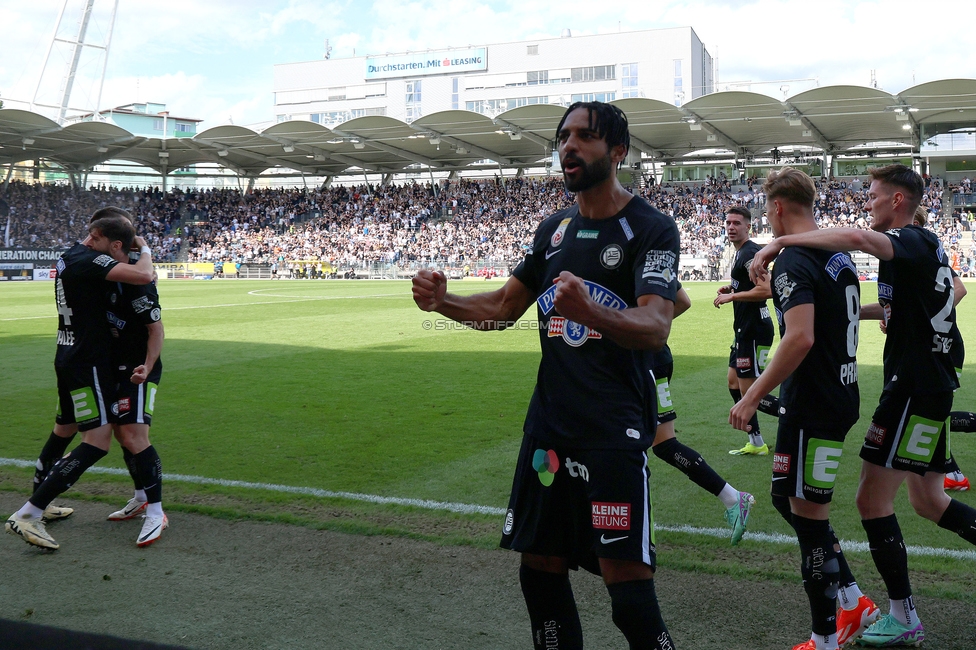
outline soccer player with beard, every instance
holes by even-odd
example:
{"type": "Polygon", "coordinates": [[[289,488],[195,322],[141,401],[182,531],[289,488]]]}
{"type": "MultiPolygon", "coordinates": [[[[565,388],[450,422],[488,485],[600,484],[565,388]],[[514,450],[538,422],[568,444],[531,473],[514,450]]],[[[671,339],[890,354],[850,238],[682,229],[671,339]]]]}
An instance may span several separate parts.
{"type": "MultiPolygon", "coordinates": [[[[828,519],[836,474],[846,435],[860,415],[856,356],[860,310],[860,293],[856,268],[848,254],[791,246],[779,255],[772,276],[773,299],[781,330],[781,343],[771,363],[730,412],[729,422],[737,429],[748,431],[761,397],[781,383],[779,423],[773,465],[772,492],[774,505],[795,530],[801,551],[801,575],[810,604],[813,632],[810,639],[796,646],[793,650],[834,650],[860,635],[878,616],[878,610],[869,599],[853,598],[857,611],[844,615],[840,631],[834,603],[843,583],[842,601],[857,588],[828,519]]],[[[813,211],[816,189],[810,176],[786,166],[769,174],[763,188],[767,196],[767,215],[775,236],[814,231],[818,228],[813,211]]]]}
{"type": "Polygon", "coordinates": [[[647,414],[651,384],[644,351],[661,349],[667,341],[676,300],[679,239],[675,222],[621,187],[614,172],[630,149],[626,116],[613,105],[596,102],[570,105],[557,128],[556,141],[567,189],[577,194],[577,204],[542,221],[530,251],[501,290],[464,296],[448,293],[444,273],[424,270],[413,278],[413,298],[421,310],[436,312],[477,329],[503,329],[518,320],[535,301],[542,353],[535,390],[528,410],[501,545],[521,553],[520,581],[531,623],[535,648],[582,648],[582,632],[568,572],[581,566],[602,576],[610,595],[613,620],[633,648],[670,649],[674,646],[661,615],[654,587],[655,551],[648,484],[647,449],[654,439],[653,412],[647,414]]]}
{"type": "Polygon", "coordinates": [[[113,433],[108,411],[115,400],[115,381],[110,361],[111,336],[106,318],[106,280],[134,284],[147,284],[154,279],[151,254],[144,240],[136,236],[133,226],[124,217],[108,216],[96,220],[89,225],[89,236],[64,253],[56,265],[55,294],[59,317],[58,346],[55,362],[58,383],[59,405],[55,426],[38,460],[38,482],[32,495],[22,508],[8,518],[5,527],[7,532],[18,535],[30,544],[54,550],[60,547],[46,530],[42,518],[53,500],[77,481],[85,470],[107,454],[113,433]],[[136,265],[120,264],[114,255],[118,252],[128,253],[133,241],[141,248],[142,256],[136,265]],[[61,457],[77,430],[82,432],[82,442],[61,461],[61,457]]]}
{"type": "MultiPolygon", "coordinates": [[[[754,255],[762,247],[749,238],[751,226],[751,213],[745,207],[734,207],[728,210],[725,223],[727,235],[736,250],[730,274],[732,283],[720,288],[713,303],[716,309],[729,302],[733,303],[734,320],[733,324],[734,336],[729,362],[728,387],[734,402],[738,402],[764,369],[773,339],[773,327],[766,301],[771,295],[768,285],[762,282],[754,283],[749,276],[749,269],[754,255]]],[[[768,455],[769,449],[761,434],[758,417],[754,417],[751,423],[746,446],[728,452],[733,455],[768,455]]]]}
{"type": "Polygon", "coordinates": [[[884,356],[884,389],[861,448],[862,470],[856,499],[875,565],[886,584],[891,609],[865,632],[859,643],[876,647],[918,645],[925,637],[912,595],[905,544],[894,511],[894,499],[902,483],[907,483],[910,502],[916,513],[976,545],[976,509],[948,497],[942,486],[949,456],[946,425],[958,383],[951,354],[955,321],[954,286],[950,265],[940,242],[933,233],[912,223],[924,190],[921,176],[903,165],[894,164],[868,171],[872,180],[865,209],[872,214],[871,230],[836,228],[787,235],[776,239],[756,255],[750,272],[761,276],[771,259],[786,246],[802,246],[832,251],[860,250],[879,258],[878,303],[863,306],[862,318],[885,320],[887,328],[884,356]]]}

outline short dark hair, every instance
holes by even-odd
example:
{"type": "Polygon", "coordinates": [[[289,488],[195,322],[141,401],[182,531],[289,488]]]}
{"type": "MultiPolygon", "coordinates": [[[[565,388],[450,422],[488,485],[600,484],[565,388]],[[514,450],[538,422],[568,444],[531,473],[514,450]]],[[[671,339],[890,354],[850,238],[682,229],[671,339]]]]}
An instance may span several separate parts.
{"type": "Polygon", "coordinates": [[[812,179],[802,171],[787,166],[779,170],[770,170],[763,185],[763,190],[769,200],[778,198],[789,201],[804,207],[813,207],[816,196],[816,188],[812,179]]]}
{"type": "Polygon", "coordinates": [[[132,246],[133,241],[136,235],[135,229],[131,222],[121,216],[106,216],[91,222],[88,228],[89,233],[93,232],[97,230],[110,241],[118,241],[122,242],[122,248],[123,252],[128,253],[132,246]]]}
{"type": "Polygon", "coordinates": [[[121,208],[114,206],[108,206],[97,210],[92,214],[89,223],[93,223],[100,219],[108,217],[121,217],[126,219],[132,224],[134,224],[134,220],[129,212],[121,208]]]}
{"type": "Polygon", "coordinates": [[[741,206],[736,206],[727,210],[725,214],[734,214],[738,215],[742,217],[747,221],[751,222],[752,218],[752,215],[748,208],[741,206]]]}
{"type": "Polygon", "coordinates": [[[868,173],[871,179],[902,189],[908,199],[914,203],[913,211],[920,204],[924,191],[924,184],[921,176],[907,166],[897,163],[878,168],[869,168],[868,173]]]}
{"type": "Polygon", "coordinates": [[[553,144],[553,149],[558,149],[559,135],[569,114],[576,110],[581,108],[588,111],[590,128],[597,132],[610,149],[618,145],[624,145],[626,154],[630,147],[630,140],[628,120],[624,112],[614,105],[602,102],[575,102],[568,107],[558,125],[556,131],[556,137],[553,144]]]}

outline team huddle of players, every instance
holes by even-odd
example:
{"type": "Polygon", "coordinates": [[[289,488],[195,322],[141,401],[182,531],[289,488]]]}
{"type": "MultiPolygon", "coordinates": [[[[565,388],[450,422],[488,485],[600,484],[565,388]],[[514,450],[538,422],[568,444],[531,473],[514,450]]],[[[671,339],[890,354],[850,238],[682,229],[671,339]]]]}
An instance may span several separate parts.
{"type": "MultiPolygon", "coordinates": [[[[906,549],[894,510],[895,493],[905,482],[915,512],[976,545],[976,510],[946,495],[944,479],[951,466],[947,425],[964,346],[955,321],[955,305],[964,293],[936,236],[913,222],[924,189],[920,176],[906,166],[892,165],[873,170],[866,209],[872,216],[872,229],[818,229],[813,210],[816,190],[809,176],[788,167],[770,173],[763,187],[774,240],[763,249],[749,239],[750,212],[740,207],[727,210],[726,229],[736,251],[729,285],[719,290],[714,306],[734,303],[734,335],[727,382],[734,401],[728,423],[750,436],[744,447],[729,452],[741,456],[769,456],[756,414],[757,409],[779,417],[771,473],[772,504],[796,532],[801,554],[800,572],[811,610],[812,634],[793,650],[835,650],[853,641],[872,647],[915,646],[925,638],[911,592],[906,549]],[[861,320],[878,319],[886,333],[883,391],[860,452],[863,464],[856,502],[874,562],[888,591],[889,610],[886,614],[859,590],[828,517],[845,438],[858,419],[860,403],[856,354],[861,320]],[[879,258],[878,299],[863,305],[852,249],[879,258]],[[781,341],[772,359],[773,322],[766,301],[772,297],[781,341]]],[[[674,363],[667,343],[673,321],[691,305],[677,278],[680,244],[675,222],[621,186],[614,171],[628,155],[630,137],[626,115],[616,106],[592,101],[569,106],[555,135],[567,190],[576,194],[577,203],[541,222],[530,250],[501,289],[470,295],[449,294],[445,274],[424,269],[413,278],[413,297],[418,307],[483,330],[503,329],[536,305],[542,355],[526,420],[500,545],[521,553],[519,576],[536,648],[583,648],[583,635],[568,572],[581,566],[604,577],[614,621],[632,648],[674,649],[655,591],[656,548],[648,480],[648,449],[722,501],[733,545],[742,540],[756,497],[733,487],[676,437],[669,389],[674,363]]],[[[57,265],[55,288],[59,319],[56,365],[60,408],[53,431],[38,460],[34,495],[7,520],[6,530],[41,548],[58,549],[43,523],[72,513],[51,503],[108,451],[113,432],[122,444],[137,489],[133,499],[109,519],[127,519],[146,511],[138,545],[154,543],[169,523],[161,507],[161,468],[148,434],[161,368],[162,327],[150,253],[123,211],[110,207],[94,214],[87,239],[66,252],[57,265]],[[134,242],[141,254],[135,264],[126,263],[134,242]],[[62,458],[76,431],[83,441],[62,458]]],[[[953,413],[953,424],[972,426],[974,414],[953,413]]]]}
{"type": "Polygon", "coordinates": [[[135,487],[134,496],[123,508],[107,516],[111,520],[126,520],[141,515],[144,523],[136,541],[140,547],[155,543],[169,522],[161,507],[162,475],[160,459],[148,436],[162,367],[160,356],[164,335],[150,249],[136,234],[130,214],[111,206],[94,212],[88,227],[89,236],[65,252],[56,264],[55,295],[59,321],[55,365],[58,388],[58,409],[53,429],[37,461],[32,497],[6,521],[5,529],[35,546],[55,550],[60,546],[47,531],[44,523],[71,516],[73,509],[51,505],[55,498],[69,488],[91,466],[107,454],[113,435],[119,441],[135,487]],[[63,455],[78,431],[83,441],[68,454],[63,455]]]}

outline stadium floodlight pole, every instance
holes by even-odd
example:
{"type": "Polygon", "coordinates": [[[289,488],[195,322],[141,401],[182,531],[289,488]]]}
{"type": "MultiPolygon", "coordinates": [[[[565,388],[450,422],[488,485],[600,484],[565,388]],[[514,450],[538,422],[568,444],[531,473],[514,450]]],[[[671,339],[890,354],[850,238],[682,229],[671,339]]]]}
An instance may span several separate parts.
{"type": "Polygon", "coordinates": [[[114,26],[118,5],[118,0],[114,1],[108,28],[104,50],[103,62],[100,80],[94,108],[96,116],[100,108],[100,103],[104,82],[114,26]]]}

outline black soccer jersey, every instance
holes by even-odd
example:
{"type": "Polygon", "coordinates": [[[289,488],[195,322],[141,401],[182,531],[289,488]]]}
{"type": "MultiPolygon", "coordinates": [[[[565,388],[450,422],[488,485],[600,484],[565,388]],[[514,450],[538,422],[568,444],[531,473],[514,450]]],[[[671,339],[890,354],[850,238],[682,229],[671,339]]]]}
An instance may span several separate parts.
{"type": "Polygon", "coordinates": [[[105,318],[106,304],[106,275],[118,262],[110,256],[93,250],[80,243],[76,244],[61,256],[56,265],[55,294],[59,321],[55,367],[103,364],[109,362],[111,335],[105,318]]]}
{"type": "MultiPolygon", "coordinates": [[[[773,327],[766,300],[759,302],[752,302],[738,301],[733,302],[734,321],[733,326],[736,334],[748,338],[756,338],[763,333],[768,333],[770,337],[773,331],[773,327]]],[[[749,270],[754,256],[763,247],[749,239],[735,254],[730,274],[734,294],[749,291],[755,287],[749,276],[749,270]]]]}
{"type": "MultiPolygon", "coordinates": [[[[161,320],[161,309],[155,283],[144,285],[133,285],[115,282],[111,287],[107,316],[114,339],[112,349],[113,362],[119,366],[124,366],[129,370],[144,363],[146,356],[149,334],[146,326],[161,320]]],[[[153,371],[161,369],[161,360],[157,359],[153,371]]]]}
{"type": "Polygon", "coordinates": [[[542,353],[535,390],[526,417],[525,432],[541,441],[587,448],[647,449],[653,438],[653,431],[648,431],[644,417],[649,378],[644,351],[624,349],[600,333],[560,316],[554,308],[554,278],[566,270],[583,279],[593,301],[617,310],[637,306],[637,297],[653,293],[673,302],[676,297],[679,236],[673,221],[636,196],[616,216],[598,221],[582,217],[576,205],[544,220],[536,232],[533,248],[513,274],[536,294],[542,353]]]}
{"type": "Polygon", "coordinates": [[[781,409],[780,420],[806,427],[849,429],[859,419],[859,396],[856,352],[859,332],[860,290],[856,267],[848,254],[798,247],[787,247],[778,256],[772,270],[772,293],[782,337],[786,334],[784,314],[797,305],[814,304],[814,344],[796,370],[783,382],[779,397],[781,409]]]}
{"type": "Polygon", "coordinates": [[[959,386],[951,354],[955,328],[954,290],[951,269],[939,239],[931,232],[914,225],[885,232],[894,248],[894,259],[879,263],[878,296],[884,311],[887,333],[884,351],[884,368],[885,390],[914,394],[922,394],[955,390],[959,386]]]}

